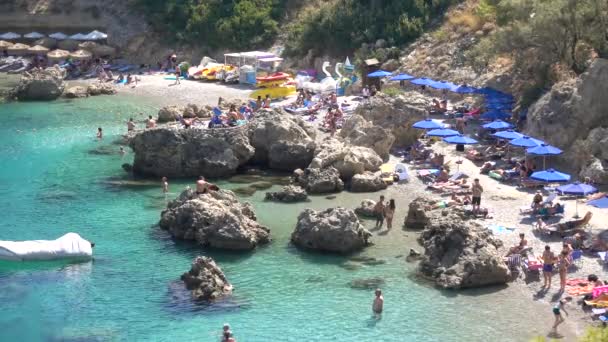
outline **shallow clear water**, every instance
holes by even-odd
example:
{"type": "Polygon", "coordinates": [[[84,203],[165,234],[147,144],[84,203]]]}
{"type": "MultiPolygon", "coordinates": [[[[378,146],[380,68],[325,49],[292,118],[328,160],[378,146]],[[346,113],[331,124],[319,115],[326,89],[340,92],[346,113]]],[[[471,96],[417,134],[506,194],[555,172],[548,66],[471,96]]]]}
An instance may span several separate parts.
{"type": "MultiPolygon", "coordinates": [[[[350,258],[299,252],[287,244],[298,213],[306,207],[321,208],[338,205],[353,207],[366,195],[340,194],[332,201],[321,196],[306,204],[284,205],[262,202],[263,191],[243,199],[253,202],[260,222],[272,228],[273,244],[250,253],[227,253],[205,250],[187,243],[176,243],[155,226],[165,201],[158,186],[135,188],[112,187],[105,183],[110,177],[122,176],[121,163],[130,161],[130,154],[122,158],[113,142],[124,131],[127,118],[153,109],[152,105],[121,96],[46,103],[0,104],[0,207],[4,216],[0,223],[0,240],[54,239],[72,230],[97,243],[94,262],[70,265],[62,263],[20,264],[0,263],[0,341],[96,340],[217,341],[222,324],[229,321],[238,341],[482,341],[493,335],[502,341],[523,340],[535,332],[521,332],[519,326],[530,326],[525,317],[533,317],[539,311],[529,306],[520,308],[512,298],[521,296],[517,289],[507,288],[499,293],[492,289],[481,292],[441,292],[412,278],[413,266],[405,262],[403,256],[413,244],[413,235],[397,227],[405,214],[405,203],[401,203],[395,219],[397,228],[384,235],[374,232],[376,245],[361,253],[385,262],[374,266],[353,262],[355,269],[340,267],[350,258]],[[210,255],[216,259],[235,287],[235,297],[228,302],[209,307],[192,305],[178,286],[171,286],[189,267],[191,260],[198,254],[210,255]],[[382,277],[385,281],[385,312],[378,322],[371,318],[372,290],[350,289],[349,282],[354,278],[382,277]],[[101,143],[94,138],[97,126],[103,127],[106,135],[101,143]],[[114,154],[90,153],[96,149],[114,154]]],[[[397,186],[388,191],[389,196],[408,198],[408,186],[397,186]]],[[[173,197],[190,181],[170,181],[173,197]]],[[[243,184],[220,182],[223,187],[234,188],[243,184]]]]}

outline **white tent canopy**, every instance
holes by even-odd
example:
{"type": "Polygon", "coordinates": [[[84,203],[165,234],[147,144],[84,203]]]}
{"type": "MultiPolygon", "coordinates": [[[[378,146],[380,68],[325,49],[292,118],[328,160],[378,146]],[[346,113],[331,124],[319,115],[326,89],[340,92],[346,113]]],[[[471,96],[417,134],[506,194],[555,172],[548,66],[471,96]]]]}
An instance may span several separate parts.
{"type": "Polygon", "coordinates": [[[85,36],[87,40],[100,40],[107,39],[108,35],[105,33],[95,30],[89,33],[85,36]]]}
{"type": "Polygon", "coordinates": [[[50,34],[49,37],[58,40],[63,40],[68,38],[68,35],[65,34],[61,32],[55,32],[57,33],[50,34]]]}
{"type": "Polygon", "coordinates": [[[0,34],[0,39],[16,39],[21,37],[21,35],[13,32],[7,32],[9,33],[5,33],[1,35],[0,34]]]}
{"type": "Polygon", "coordinates": [[[81,33],[77,33],[69,37],[69,39],[76,40],[87,40],[87,36],[81,33]]]}
{"type": "Polygon", "coordinates": [[[38,32],[32,32],[27,34],[26,33],[23,37],[25,38],[32,39],[39,39],[45,37],[45,35],[38,32]]]}

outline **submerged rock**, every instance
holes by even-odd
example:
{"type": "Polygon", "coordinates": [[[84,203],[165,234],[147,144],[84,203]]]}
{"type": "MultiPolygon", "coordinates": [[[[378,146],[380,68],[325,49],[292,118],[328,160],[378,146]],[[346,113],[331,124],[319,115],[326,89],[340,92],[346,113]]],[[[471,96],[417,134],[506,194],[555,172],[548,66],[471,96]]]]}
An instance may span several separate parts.
{"type": "Polygon", "coordinates": [[[374,209],[376,202],[370,199],[366,199],[362,201],[360,206],[355,209],[355,213],[360,216],[362,217],[369,218],[375,218],[376,216],[374,209]]]}
{"type": "Polygon", "coordinates": [[[387,188],[387,184],[383,181],[381,177],[370,172],[364,172],[366,173],[354,175],[351,180],[350,187],[351,192],[373,192],[385,189],[387,188]]]}
{"type": "Polygon", "coordinates": [[[296,184],[298,184],[305,189],[308,193],[317,194],[339,192],[344,189],[344,184],[340,177],[338,170],[332,167],[328,167],[323,169],[312,168],[308,168],[304,170],[299,169],[294,172],[294,179],[296,184]]]}
{"type": "Polygon", "coordinates": [[[377,289],[385,284],[385,280],[379,277],[373,277],[371,278],[367,278],[355,279],[350,282],[349,286],[354,289],[369,290],[377,289]]]}
{"type": "Polygon", "coordinates": [[[270,242],[270,230],[256,221],[256,217],[250,204],[239,202],[233,192],[225,190],[213,191],[203,194],[197,194],[190,188],[180,194],[178,198],[170,202],[165,210],[161,214],[161,218],[159,224],[162,229],[168,230],[171,235],[178,239],[193,240],[204,246],[232,250],[250,250],[259,245],[270,242]]]}
{"type": "Polygon", "coordinates": [[[310,209],[304,210],[298,217],[298,221],[295,229],[291,236],[291,240],[296,246],[307,249],[311,249],[328,252],[345,253],[350,253],[362,249],[370,244],[371,233],[360,224],[359,220],[353,211],[345,208],[337,207],[339,208],[331,208],[320,212],[310,209]]]}
{"type": "Polygon", "coordinates": [[[257,189],[253,187],[249,186],[245,186],[247,187],[242,187],[236,188],[232,190],[233,192],[242,196],[250,196],[254,195],[257,191],[257,189]]]}
{"type": "Polygon", "coordinates": [[[265,196],[265,200],[271,201],[289,203],[302,202],[308,200],[308,196],[305,190],[301,187],[292,185],[288,185],[283,187],[280,191],[276,192],[267,192],[265,196]]]}
{"type": "Polygon", "coordinates": [[[261,181],[260,182],[256,182],[249,185],[251,187],[257,190],[263,190],[271,188],[273,185],[271,182],[261,181]]]}
{"type": "Polygon", "coordinates": [[[182,275],[181,279],[184,283],[187,289],[191,291],[193,299],[197,301],[213,301],[232,294],[233,287],[229,282],[222,271],[212,258],[203,256],[199,256],[192,262],[191,269],[182,275]]]}

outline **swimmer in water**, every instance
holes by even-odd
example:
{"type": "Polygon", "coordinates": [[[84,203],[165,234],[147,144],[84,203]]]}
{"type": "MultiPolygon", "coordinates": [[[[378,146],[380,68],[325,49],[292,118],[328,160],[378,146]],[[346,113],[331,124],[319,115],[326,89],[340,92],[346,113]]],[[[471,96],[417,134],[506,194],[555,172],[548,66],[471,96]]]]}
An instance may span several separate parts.
{"type": "Polygon", "coordinates": [[[130,118],[128,122],[127,121],[127,126],[128,132],[134,131],[136,126],[134,121],[133,118],[130,118]]]}
{"type": "Polygon", "coordinates": [[[103,137],[103,132],[101,127],[99,127],[97,133],[97,137],[98,139],[102,139],[103,137]]]}
{"type": "Polygon", "coordinates": [[[126,152],[122,146],[119,148],[119,152],[121,156],[123,156],[127,153],[126,152]]]}
{"type": "Polygon", "coordinates": [[[169,191],[169,186],[167,177],[162,177],[162,189],[163,193],[167,194],[169,191]]]}
{"type": "Polygon", "coordinates": [[[380,289],[376,289],[375,293],[375,297],[373,302],[372,309],[375,315],[378,316],[382,313],[383,309],[383,305],[384,301],[381,290],[380,289]]]}

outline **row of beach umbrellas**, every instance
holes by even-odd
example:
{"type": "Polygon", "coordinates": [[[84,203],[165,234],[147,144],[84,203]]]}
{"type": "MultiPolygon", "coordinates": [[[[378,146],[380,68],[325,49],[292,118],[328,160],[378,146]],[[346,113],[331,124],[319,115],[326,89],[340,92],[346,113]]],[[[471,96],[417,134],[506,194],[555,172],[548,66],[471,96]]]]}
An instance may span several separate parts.
{"type": "Polygon", "coordinates": [[[5,50],[12,55],[47,55],[47,57],[54,59],[64,59],[70,56],[75,59],[88,59],[93,57],[93,55],[100,56],[106,56],[115,54],[115,49],[109,46],[103,45],[99,45],[93,42],[85,42],[78,45],[78,50],[72,52],[62,49],[52,50],[45,46],[37,45],[31,47],[25,44],[19,43],[14,44],[6,41],[0,40],[0,49],[5,50]]]}
{"type": "MultiPolygon", "coordinates": [[[[79,33],[73,35],[69,35],[59,32],[49,34],[48,37],[58,40],[65,40],[70,39],[80,41],[95,41],[107,39],[108,35],[100,31],[94,30],[87,34],[79,33]]],[[[0,35],[0,40],[14,40],[22,38],[25,39],[38,39],[45,38],[47,35],[37,32],[33,32],[22,35],[14,32],[8,32],[0,35]]]]}

